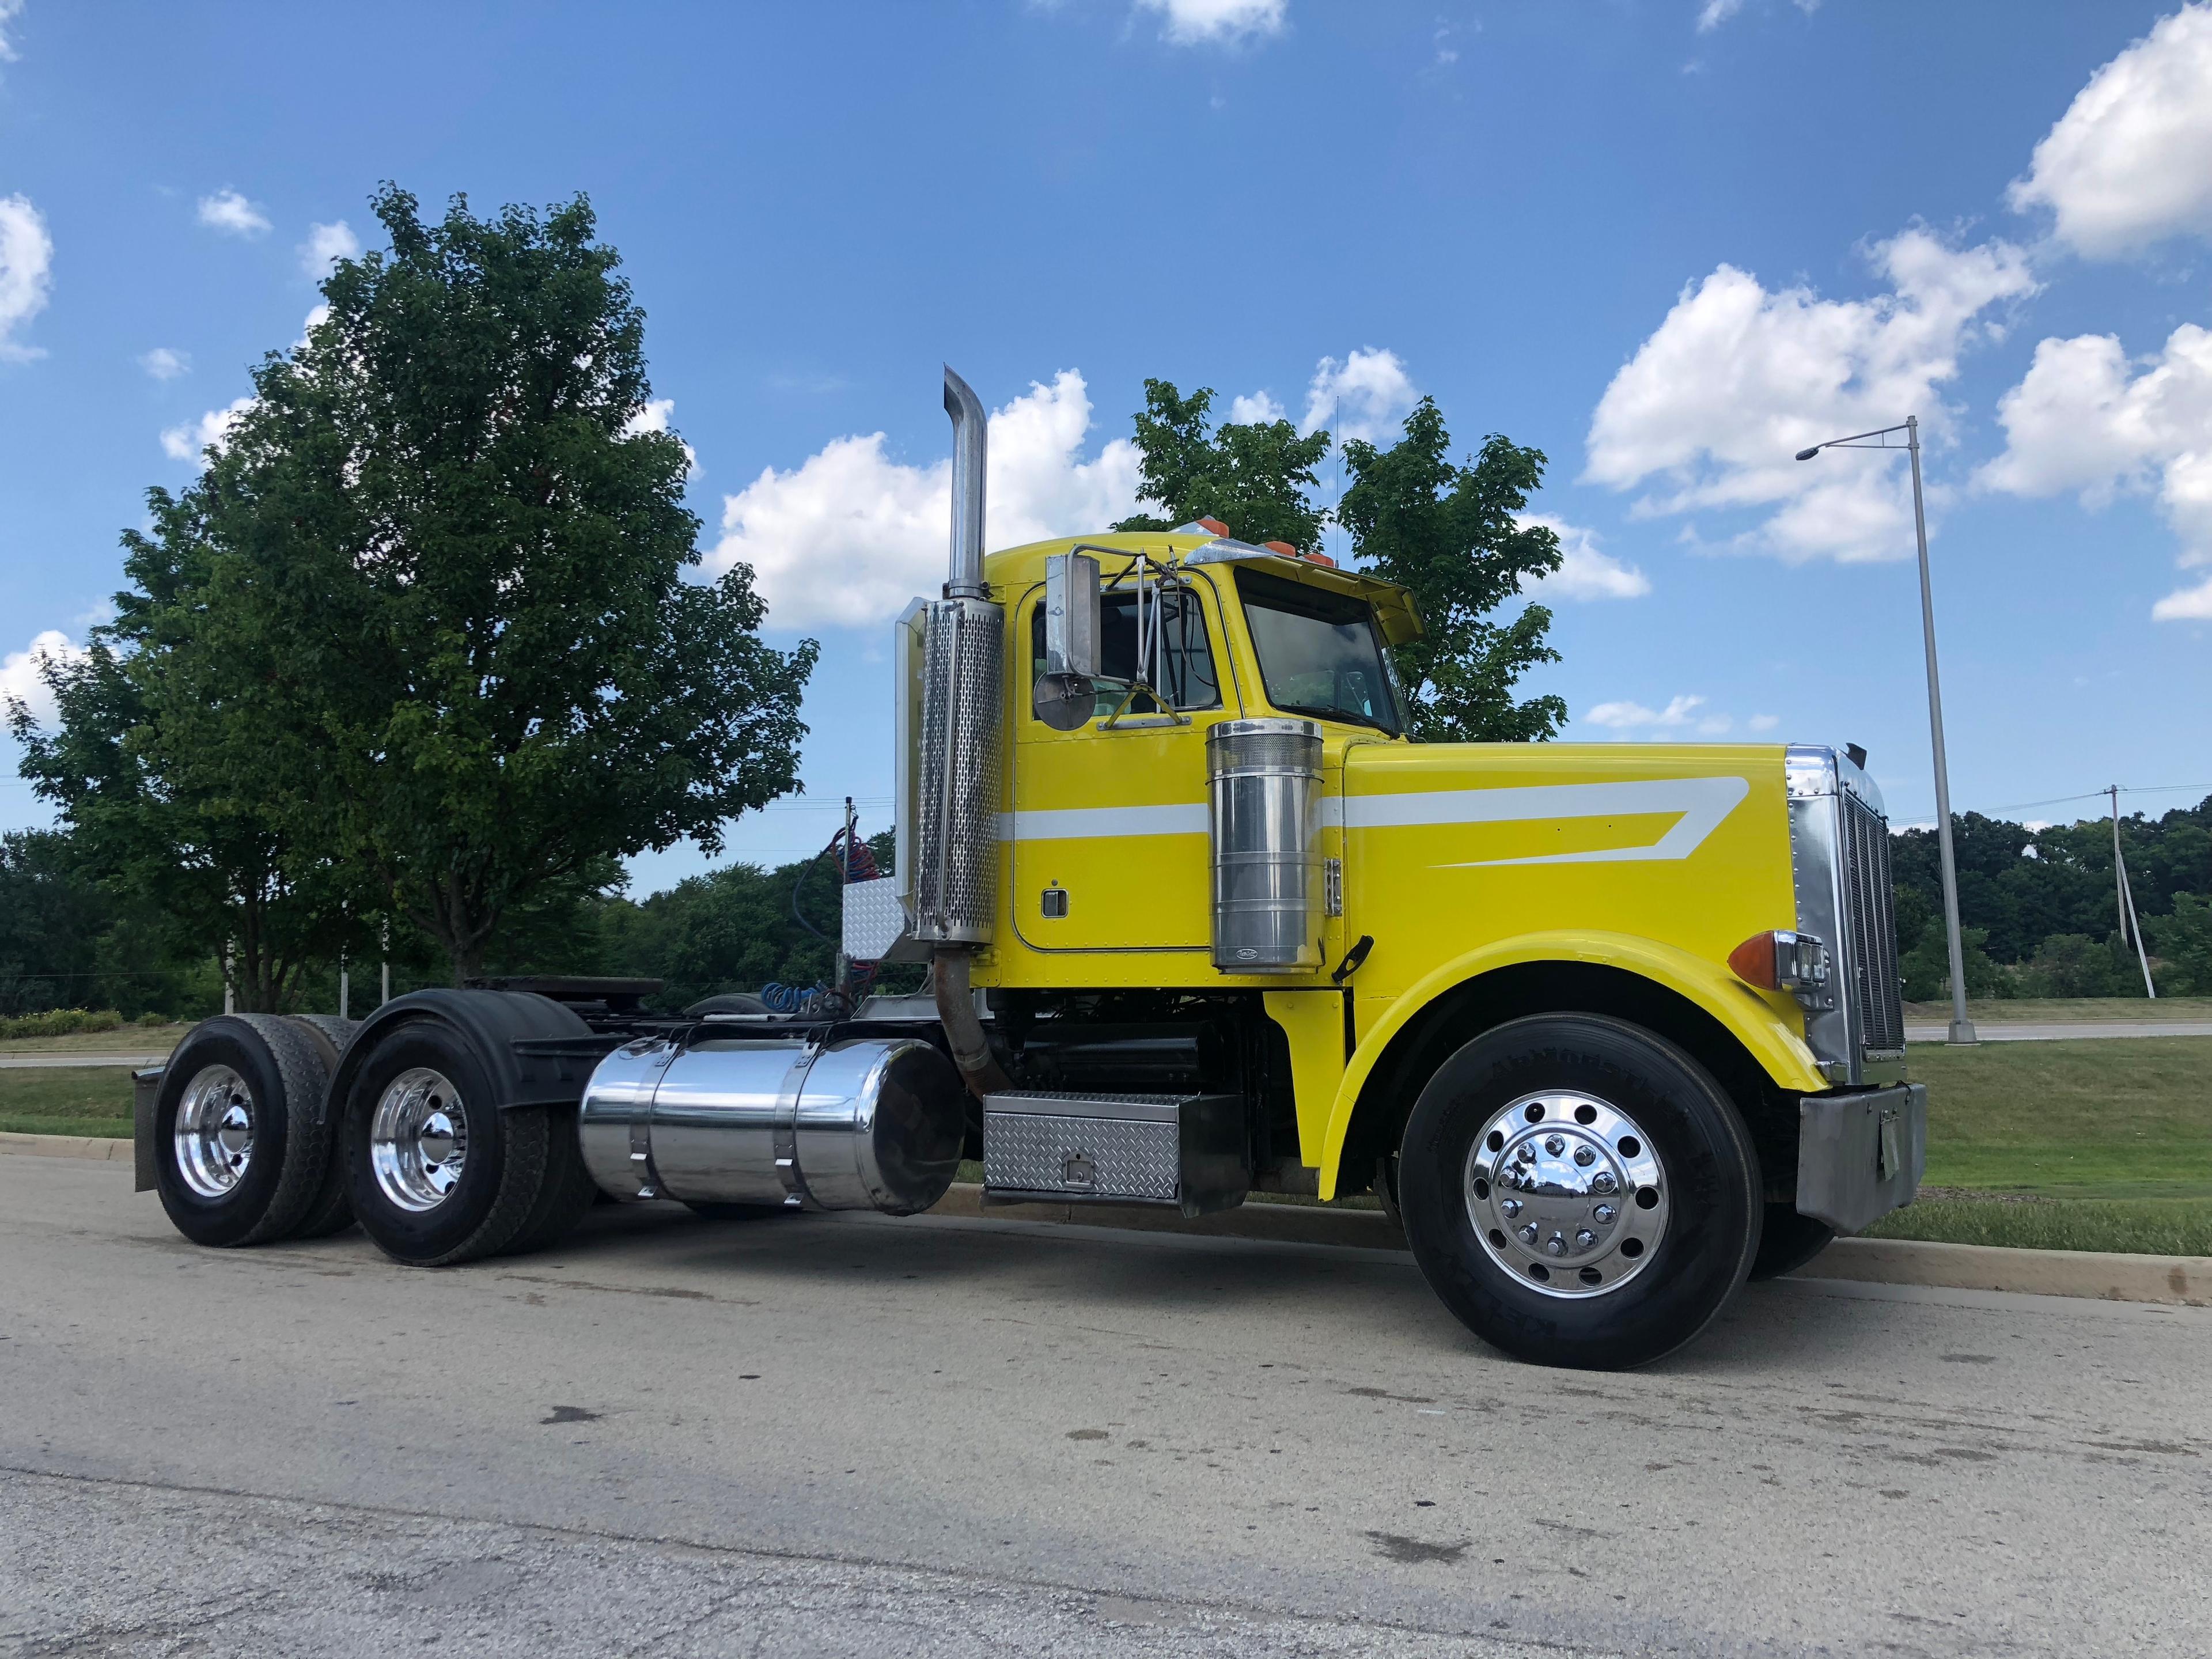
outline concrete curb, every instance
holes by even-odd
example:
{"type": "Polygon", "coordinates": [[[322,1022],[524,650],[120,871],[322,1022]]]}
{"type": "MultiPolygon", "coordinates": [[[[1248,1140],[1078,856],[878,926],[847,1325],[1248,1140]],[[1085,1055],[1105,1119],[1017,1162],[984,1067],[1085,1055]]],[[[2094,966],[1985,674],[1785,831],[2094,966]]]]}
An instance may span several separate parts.
{"type": "Polygon", "coordinates": [[[2212,1258],[2032,1249],[1940,1243],[1856,1237],[1836,1240],[1791,1278],[1978,1290],[2197,1307],[2212,1306],[2212,1258]]]}
{"type": "MultiPolygon", "coordinates": [[[[2212,1258],[2045,1250],[1882,1239],[1839,1238],[1790,1278],[1986,1291],[2195,1307],[2212,1306],[2212,1258]]],[[[955,1184],[929,1214],[1103,1227],[1208,1237],[1405,1251],[1404,1233],[1380,1212],[1260,1202],[1213,1215],[1190,1219],[1172,1210],[1106,1205],[1033,1203],[984,1205],[980,1185],[955,1184]]],[[[0,1133],[0,1152],[131,1164],[134,1152],[131,1140],[0,1133]]]]}
{"type": "Polygon", "coordinates": [[[0,1152],[130,1164],[133,1159],[133,1142],[128,1139],[63,1136],[0,1132],[0,1152]]]}

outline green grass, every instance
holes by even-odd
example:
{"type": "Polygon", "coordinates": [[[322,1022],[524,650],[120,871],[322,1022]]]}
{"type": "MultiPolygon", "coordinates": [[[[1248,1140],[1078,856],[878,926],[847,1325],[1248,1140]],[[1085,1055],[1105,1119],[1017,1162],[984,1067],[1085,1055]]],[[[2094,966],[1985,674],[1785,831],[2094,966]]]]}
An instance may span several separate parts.
{"type": "Polygon", "coordinates": [[[1994,1198],[1926,1198],[1881,1220],[1867,1231],[1869,1237],[2037,1249],[2212,1256],[2212,1199],[2059,1200],[2017,1202],[1994,1198]]]}
{"type": "Polygon", "coordinates": [[[2070,1199],[2212,1199],[2212,1037],[2163,1037],[1991,1044],[1966,1048],[1916,1047],[1908,1057],[1911,1074],[1929,1088],[1928,1182],[1932,1186],[2070,1199]]]}
{"type": "Polygon", "coordinates": [[[132,1133],[132,1085],[130,1070],[120,1067],[0,1068],[0,1132],[130,1139],[132,1133]]]}

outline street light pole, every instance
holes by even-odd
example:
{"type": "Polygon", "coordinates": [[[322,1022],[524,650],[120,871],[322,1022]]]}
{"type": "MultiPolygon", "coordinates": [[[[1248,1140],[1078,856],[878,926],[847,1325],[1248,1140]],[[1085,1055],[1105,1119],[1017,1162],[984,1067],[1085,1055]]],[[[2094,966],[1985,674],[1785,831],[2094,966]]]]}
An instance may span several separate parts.
{"type": "Polygon", "coordinates": [[[1887,445],[1869,445],[1863,441],[1905,432],[1911,476],[1938,829],[1939,854],[1953,1001],[1948,1041],[1954,1044],[1975,1044],[1978,1037],[1968,1016],[1948,774],[1948,762],[1942,709],[1917,415],[1898,426],[1818,444],[1797,453],[1796,459],[1808,461],[1828,447],[1892,447],[1887,445]]]}
{"type": "Polygon", "coordinates": [[[1968,1016],[1948,776],[1948,764],[1941,699],[1917,415],[1905,422],[1912,484],[1939,838],[1939,851],[1953,996],[1953,1016],[1948,1037],[1952,1043],[1975,1043],[1978,1039],[1968,1016]]]}

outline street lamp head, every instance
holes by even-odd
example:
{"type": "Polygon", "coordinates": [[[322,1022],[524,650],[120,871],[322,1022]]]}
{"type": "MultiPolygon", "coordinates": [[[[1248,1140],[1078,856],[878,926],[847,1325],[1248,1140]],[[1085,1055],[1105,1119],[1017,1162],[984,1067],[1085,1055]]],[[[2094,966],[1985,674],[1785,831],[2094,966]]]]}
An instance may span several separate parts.
{"type": "Polygon", "coordinates": [[[1800,462],[1812,459],[1820,453],[1822,446],[1816,446],[1796,452],[1795,459],[1800,462]]]}

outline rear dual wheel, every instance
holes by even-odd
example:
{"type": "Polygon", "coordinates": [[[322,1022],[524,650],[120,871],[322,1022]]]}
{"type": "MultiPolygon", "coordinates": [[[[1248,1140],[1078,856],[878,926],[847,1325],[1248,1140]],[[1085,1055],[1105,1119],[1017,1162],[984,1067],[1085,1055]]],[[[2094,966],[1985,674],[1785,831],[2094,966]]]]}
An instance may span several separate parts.
{"type": "Polygon", "coordinates": [[[319,1047],[292,1021],[270,1014],[225,1015],[203,1022],[180,1044],[166,1066],[155,1112],[156,1187],[165,1210],[181,1234],[197,1243],[217,1248],[257,1244],[295,1235],[315,1219],[331,1162],[329,1127],[319,1114],[329,1073],[319,1047]]]}
{"type": "Polygon", "coordinates": [[[1517,1020],[1485,1033],[1452,1055],[1425,1086],[1410,1119],[1397,1166],[1398,1203],[1415,1258],[1440,1298],[1480,1337],[1516,1357],[1548,1364],[1613,1370],[1648,1363],[1688,1342],[1717,1316],[1744,1281],[1759,1247],[1764,1214],[1755,1151],[1732,1102],[1693,1058],[1651,1032],[1613,1018],[1573,1013],[1517,1020]]]}
{"type": "Polygon", "coordinates": [[[498,1253],[539,1249],[567,1233],[590,1205],[595,1190],[576,1146],[573,1109],[509,1105],[501,1101],[489,1071],[460,1034],[438,1021],[418,1018],[386,1028],[355,1073],[344,1109],[342,1152],[347,1191],[354,1216],[378,1247],[399,1261],[422,1266],[453,1265],[498,1253]]]}

